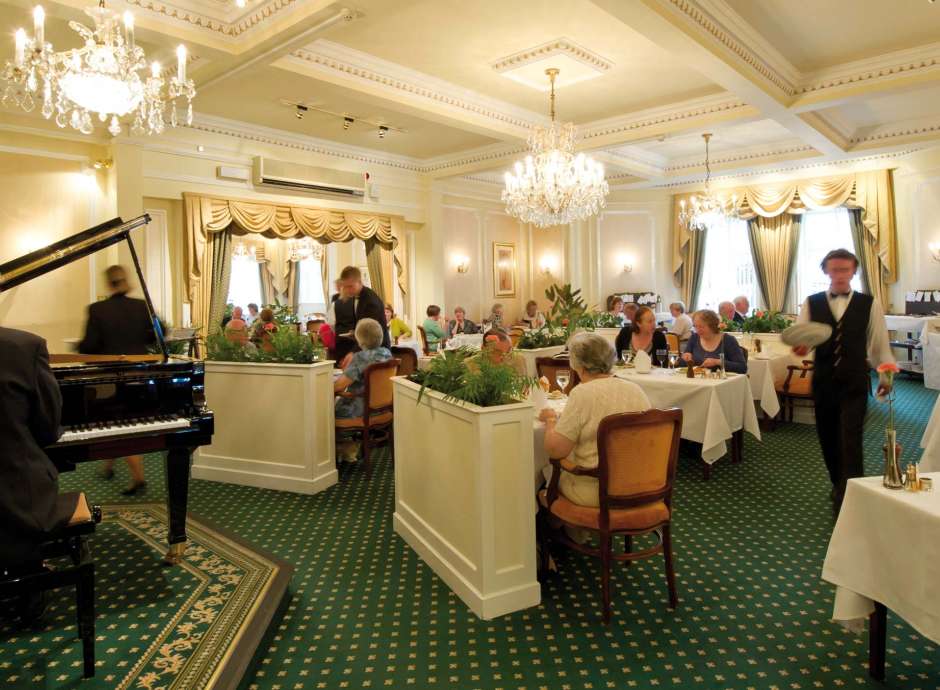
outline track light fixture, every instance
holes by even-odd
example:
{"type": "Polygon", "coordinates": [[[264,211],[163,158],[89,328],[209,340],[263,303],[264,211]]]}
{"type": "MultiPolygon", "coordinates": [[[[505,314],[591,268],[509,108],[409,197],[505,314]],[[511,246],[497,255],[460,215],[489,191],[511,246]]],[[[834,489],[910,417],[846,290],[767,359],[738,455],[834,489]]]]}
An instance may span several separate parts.
{"type": "Polygon", "coordinates": [[[389,130],[388,126],[383,125],[379,125],[378,130],[378,135],[380,139],[385,138],[386,135],[389,130]]]}
{"type": "Polygon", "coordinates": [[[326,108],[314,103],[283,98],[278,100],[281,105],[292,109],[299,120],[307,113],[321,114],[342,120],[343,130],[350,130],[354,124],[377,128],[379,138],[384,138],[390,131],[399,134],[408,134],[407,130],[388,123],[348,114],[348,112],[337,112],[326,108]]]}
{"type": "Polygon", "coordinates": [[[354,117],[344,116],[343,129],[347,131],[350,127],[355,121],[354,117]]]}
{"type": "Polygon", "coordinates": [[[296,107],[295,115],[298,120],[303,120],[304,116],[308,109],[307,107],[301,104],[297,104],[296,107]]]}

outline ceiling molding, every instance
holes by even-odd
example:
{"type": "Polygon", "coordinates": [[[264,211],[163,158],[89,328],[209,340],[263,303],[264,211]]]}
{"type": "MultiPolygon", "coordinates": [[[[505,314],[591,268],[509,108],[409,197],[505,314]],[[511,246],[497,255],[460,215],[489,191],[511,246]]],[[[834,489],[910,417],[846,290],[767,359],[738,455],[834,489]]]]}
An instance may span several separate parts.
{"type": "Polygon", "coordinates": [[[217,38],[222,37],[229,40],[242,38],[253,29],[277,15],[302,4],[301,0],[268,0],[241,14],[235,19],[221,18],[178,5],[171,2],[162,2],[158,0],[123,0],[127,5],[137,8],[148,15],[155,15],[159,19],[177,24],[210,32],[217,38]]]}
{"type": "Polygon", "coordinates": [[[900,143],[898,139],[907,142],[927,139],[940,138],[940,121],[934,120],[921,120],[887,124],[877,127],[868,129],[865,134],[853,137],[851,141],[853,149],[870,148],[874,145],[880,146],[885,144],[900,143]]]}
{"type": "Polygon", "coordinates": [[[520,155],[525,153],[529,150],[525,144],[496,144],[450,155],[422,160],[421,172],[432,173],[483,163],[491,163],[495,165],[507,158],[520,155]]]}
{"type": "MultiPolygon", "coordinates": [[[[803,156],[811,155],[815,156],[819,155],[814,148],[796,139],[787,144],[765,145],[740,149],[710,158],[710,163],[713,169],[717,167],[731,167],[746,164],[752,164],[763,159],[779,159],[786,156],[791,157],[795,154],[803,156]]],[[[664,172],[668,175],[674,175],[704,172],[705,168],[701,155],[682,159],[674,159],[665,167],[664,172]]]]}
{"type": "Polygon", "coordinates": [[[564,54],[601,72],[605,72],[613,67],[613,63],[593,52],[564,37],[531,48],[521,51],[493,62],[491,66],[494,71],[501,72],[516,69],[527,64],[558,54],[564,54]]]}

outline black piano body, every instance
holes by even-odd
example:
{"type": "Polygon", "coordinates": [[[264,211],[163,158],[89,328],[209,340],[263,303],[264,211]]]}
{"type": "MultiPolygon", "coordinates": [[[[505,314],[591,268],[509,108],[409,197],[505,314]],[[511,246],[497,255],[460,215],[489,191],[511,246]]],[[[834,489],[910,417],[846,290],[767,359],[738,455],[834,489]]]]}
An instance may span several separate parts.
{"type": "Polygon", "coordinates": [[[211,443],[214,422],[213,413],[205,407],[203,362],[169,357],[129,232],[150,222],[146,215],[126,223],[114,219],[0,266],[0,293],[70,262],[121,241],[127,242],[150,314],[161,355],[50,355],[52,368],[63,396],[62,422],[63,433],[57,442],[46,448],[46,453],[61,471],[71,471],[79,462],[166,451],[165,462],[169,549],[165,561],[179,563],[185,549],[189,478],[192,453],[197,447],[211,443]]]}

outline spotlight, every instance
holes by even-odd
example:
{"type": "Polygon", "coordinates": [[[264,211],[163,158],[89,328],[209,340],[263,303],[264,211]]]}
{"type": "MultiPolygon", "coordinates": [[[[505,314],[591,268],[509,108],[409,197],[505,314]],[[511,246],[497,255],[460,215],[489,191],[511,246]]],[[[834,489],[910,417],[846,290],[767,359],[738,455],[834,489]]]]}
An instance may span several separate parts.
{"type": "Polygon", "coordinates": [[[344,116],[343,128],[344,130],[348,130],[353,123],[355,122],[354,118],[348,116],[344,116]]]}
{"type": "Polygon", "coordinates": [[[297,119],[302,120],[304,116],[308,109],[306,106],[298,104],[296,106],[296,110],[295,115],[297,119]]]}
{"type": "Polygon", "coordinates": [[[378,129],[378,134],[379,138],[385,138],[385,137],[388,132],[389,131],[387,126],[381,125],[380,125],[378,129]]]}

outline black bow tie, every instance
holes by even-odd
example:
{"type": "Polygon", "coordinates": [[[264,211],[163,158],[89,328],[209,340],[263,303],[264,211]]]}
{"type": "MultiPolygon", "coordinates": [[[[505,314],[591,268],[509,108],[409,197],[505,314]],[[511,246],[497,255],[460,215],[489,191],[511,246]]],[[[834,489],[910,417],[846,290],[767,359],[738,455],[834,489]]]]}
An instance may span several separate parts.
{"type": "Polygon", "coordinates": [[[851,291],[843,293],[841,293],[829,292],[829,296],[834,299],[842,297],[849,297],[851,293],[851,291]]]}

